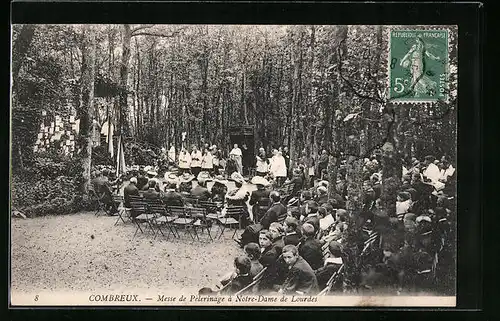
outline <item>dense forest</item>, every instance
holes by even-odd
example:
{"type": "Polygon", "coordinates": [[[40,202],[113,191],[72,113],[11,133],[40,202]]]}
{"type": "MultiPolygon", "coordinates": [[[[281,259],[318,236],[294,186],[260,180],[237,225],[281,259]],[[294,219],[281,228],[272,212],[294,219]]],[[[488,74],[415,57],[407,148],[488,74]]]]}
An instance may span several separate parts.
{"type": "MultiPolygon", "coordinates": [[[[454,46],[450,47],[450,100],[431,104],[395,104],[387,99],[388,70],[388,29],[383,26],[328,26],[130,25],[14,25],[12,32],[12,171],[18,176],[35,171],[54,177],[79,177],[75,184],[82,186],[89,180],[92,161],[91,126],[95,120],[99,125],[110,118],[129,147],[133,144],[155,148],[175,146],[178,150],[181,144],[181,132],[187,132],[187,142],[198,144],[205,142],[225,147],[229,144],[228,128],[234,125],[255,125],[257,147],[271,148],[281,146],[289,146],[292,166],[304,150],[314,156],[322,149],[328,150],[331,156],[330,172],[335,173],[339,157],[348,157],[356,173],[356,161],[368,156],[376,149],[382,149],[388,155],[388,167],[394,155],[422,157],[429,154],[455,159],[456,133],[456,55],[454,46]],[[75,115],[81,120],[76,157],[66,158],[53,152],[34,153],[33,148],[43,112],[55,116],[75,115]]],[[[127,159],[134,157],[130,148],[125,148],[127,159]]],[[[26,192],[17,190],[18,198],[26,192]]]]}

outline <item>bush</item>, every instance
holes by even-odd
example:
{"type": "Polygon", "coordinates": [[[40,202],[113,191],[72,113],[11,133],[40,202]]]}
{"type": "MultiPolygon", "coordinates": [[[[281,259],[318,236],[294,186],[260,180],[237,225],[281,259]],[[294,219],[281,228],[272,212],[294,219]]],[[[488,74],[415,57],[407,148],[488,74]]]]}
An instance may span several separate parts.
{"type": "Polygon", "coordinates": [[[78,189],[80,180],[80,166],[77,159],[72,159],[62,155],[52,154],[47,153],[33,159],[28,168],[24,170],[18,170],[12,174],[11,189],[11,202],[12,208],[22,212],[29,217],[66,214],[76,212],[89,207],[88,203],[78,189]]]}

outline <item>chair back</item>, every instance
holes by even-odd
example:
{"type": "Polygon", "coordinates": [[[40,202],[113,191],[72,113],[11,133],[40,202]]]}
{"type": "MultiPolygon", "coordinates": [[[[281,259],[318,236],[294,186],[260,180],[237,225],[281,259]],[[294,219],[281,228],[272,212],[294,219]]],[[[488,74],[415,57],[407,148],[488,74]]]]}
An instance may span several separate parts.
{"type": "Polygon", "coordinates": [[[205,208],[208,213],[220,213],[223,206],[218,203],[213,202],[209,201],[199,201],[198,203],[198,207],[200,207],[205,208]]]}
{"type": "Polygon", "coordinates": [[[188,207],[184,210],[186,210],[191,218],[195,219],[199,219],[203,221],[204,223],[206,220],[207,211],[205,208],[199,207],[188,207]]]}
{"type": "Polygon", "coordinates": [[[177,206],[168,206],[167,209],[167,214],[170,216],[174,216],[182,218],[183,217],[187,217],[190,215],[186,212],[185,207],[177,206]]]}
{"type": "Polygon", "coordinates": [[[198,198],[191,196],[185,196],[184,199],[185,203],[187,203],[193,205],[193,206],[198,205],[198,200],[199,202],[198,198]]]}
{"type": "Polygon", "coordinates": [[[144,199],[140,196],[137,196],[134,195],[130,196],[130,204],[133,211],[136,215],[137,216],[141,214],[147,213],[147,205],[144,199]]]}
{"type": "Polygon", "coordinates": [[[235,219],[239,221],[239,220],[242,214],[243,215],[245,208],[244,206],[240,206],[230,205],[227,207],[226,216],[235,218],[235,219]]]}
{"type": "Polygon", "coordinates": [[[147,199],[146,202],[148,207],[148,211],[153,214],[157,214],[164,215],[166,214],[166,210],[165,206],[160,199],[147,199]]]}

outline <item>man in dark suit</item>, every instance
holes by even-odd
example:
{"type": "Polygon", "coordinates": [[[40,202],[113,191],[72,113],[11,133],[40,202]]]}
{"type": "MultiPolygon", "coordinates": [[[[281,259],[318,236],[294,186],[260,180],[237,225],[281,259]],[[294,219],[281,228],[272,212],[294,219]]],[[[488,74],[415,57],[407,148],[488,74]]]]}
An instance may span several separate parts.
{"type": "MultiPolygon", "coordinates": [[[[343,264],[341,245],[336,241],[331,241],[328,246],[329,250],[329,257],[325,261],[323,266],[315,270],[316,275],[320,289],[326,288],[328,282],[333,275],[333,274],[337,272],[343,264]]],[[[337,281],[332,288],[336,290],[339,290],[341,282],[337,281]]]]}
{"type": "Polygon", "coordinates": [[[318,293],[318,285],[316,277],[312,268],[301,256],[299,256],[297,247],[293,245],[286,245],[283,249],[283,258],[285,262],[289,267],[289,271],[284,283],[279,291],[280,294],[304,294],[309,295],[318,293]]]}
{"type": "Polygon", "coordinates": [[[167,182],[165,186],[165,192],[162,197],[164,205],[168,207],[169,206],[180,206],[180,207],[184,206],[184,203],[182,195],[176,191],[176,186],[177,186],[175,182],[167,182]]]}
{"type": "Polygon", "coordinates": [[[272,204],[268,210],[260,220],[259,222],[262,226],[263,229],[269,229],[270,224],[277,221],[280,216],[286,215],[287,211],[284,205],[280,202],[281,200],[280,194],[276,191],[272,191],[269,197],[272,203],[272,204]]]}
{"type": "Polygon", "coordinates": [[[149,181],[145,174],[143,169],[141,169],[137,177],[137,182],[138,180],[137,186],[139,190],[143,190],[148,188],[148,181],[149,181]]]}
{"type": "Polygon", "coordinates": [[[264,229],[269,229],[270,224],[277,221],[281,215],[286,215],[287,212],[285,206],[280,202],[281,198],[279,193],[276,191],[272,191],[269,197],[272,203],[272,204],[268,210],[260,220],[259,223],[250,225],[246,227],[239,240],[234,240],[242,247],[251,242],[257,242],[258,238],[259,232],[264,229]]]}
{"type": "Polygon", "coordinates": [[[319,231],[320,223],[320,218],[321,218],[318,213],[318,204],[314,201],[308,201],[306,204],[306,216],[303,220],[304,223],[309,223],[313,225],[315,232],[319,231]]]}
{"type": "Polygon", "coordinates": [[[191,193],[190,191],[191,196],[201,201],[207,201],[211,199],[211,195],[206,186],[206,181],[204,180],[199,179],[197,185],[191,189],[191,193]]]}
{"type": "Polygon", "coordinates": [[[307,190],[302,192],[299,199],[300,205],[300,215],[306,216],[307,215],[305,211],[306,205],[308,201],[312,200],[312,193],[309,191],[307,190]]]}
{"type": "Polygon", "coordinates": [[[252,210],[254,222],[258,222],[263,215],[267,210],[269,203],[269,199],[270,191],[265,189],[264,185],[257,184],[257,190],[252,192],[250,198],[249,205],[253,206],[252,210]]]}
{"type": "Polygon", "coordinates": [[[298,229],[298,225],[299,223],[297,219],[291,216],[288,216],[285,220],[284,222],[285,236],[283,237],[284,245],[289,245],[289,244],[297,246],[299,243],[301,238],[301,234],[299,234],[298,229]]]}
{"type": "Polygon", "coordinates": [[[319,240],[314,237],[316,233],[313,226],[309,223],[304,223],[302,227],[302,233],[304,237],[299,248],[299,253],[302,258],[307,261],[313,270],[315,270],[323,266],[323,259],[322,246],[319,240]]]}
{"type": "Polygon", "coordinates": [[[129,184],[124,188],[124,206],[128,208],[130,208],[131,207],[130,202],[130,196],[139,196],[139,190],[137,187],[137,179],[136,177],[132,177],[129,184]]]}
{"type": "Polygon", "coordinates": [[[143,197],[146,199],[159,199],[160,193],[156,191],[156,181],[154,180],[150,180],[148,183],[148,188],[145,192],[144,190],[143,197]]]}
{"type": "Polygon", "coordinates": [[[102,171],[97,171],[96,176],[91,182],[94,188],[95,193],[101,198],[101,202],[105,204],[108,215],[110,215],[117,212],[117,208],[116,204],[112,201],[112,189],[107,176],[107,171],[106,169],[102,171]]]}

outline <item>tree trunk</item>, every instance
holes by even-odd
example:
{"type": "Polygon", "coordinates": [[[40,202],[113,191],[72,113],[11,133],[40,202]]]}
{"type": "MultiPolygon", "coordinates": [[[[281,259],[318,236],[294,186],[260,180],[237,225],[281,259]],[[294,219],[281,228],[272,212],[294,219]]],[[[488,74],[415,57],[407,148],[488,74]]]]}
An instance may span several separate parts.
{"type": "Polygon", "coordinates": [[[129,129],[128,116],[129,112],[128,105],[128,79],[129,67],[130,53],[131,34],[132,36],[130,25],[124,23],[123,28],[122,58],[121,62],[120,75],[120,105],[120,119],[117,127],[118,129],[117,133],[127,136],[129,135],[129,129]]]}
{"type": "Polygon", "coordinates": [[[14,91],[17,91],[17,82],[19,73],[23,62],[30,47],[33,37],[35,33],[35,25],[30,24],[26,24],[21,27],[21,30],[13,46],[12,51],[12,75],[13,87],[14,91]]]}
{"type": "MultiPolygon", "coordinates": [[[[396,202],[398,189],[401,184],[402,168],[401,159],[398,151],[400,140],[397,133],[402,118],[394,112],[395,119],[386,126],[389,126],[388,139],[382,148],[382,181],[381,202],[382,208],[386,210],[389,217],[396,217],[396,202]]],[[[398,107],[400,112],[408,107],[402,105],[398,107]]]]}
{"type": "Polygon", "coordinates": [[[91,126],[93,115],[93,111],[95,67],[95,59],[96,43],[95,34],[89,25],[84,25],[83,33],[82,56],[82,74],[81,78],[82,92],[82,104],[78,109],[78,117],[80,120],[79,142],[81,147],[81,154],[80,154],[82,169],[82,179],[80,188],[82,192],[86,192],[87,188],[90,183],[90,174],[92,158],[92,135],[91,126]]]}

